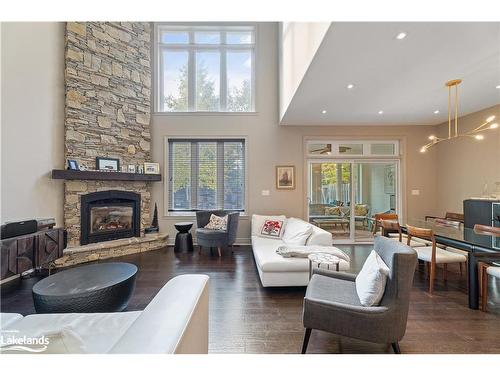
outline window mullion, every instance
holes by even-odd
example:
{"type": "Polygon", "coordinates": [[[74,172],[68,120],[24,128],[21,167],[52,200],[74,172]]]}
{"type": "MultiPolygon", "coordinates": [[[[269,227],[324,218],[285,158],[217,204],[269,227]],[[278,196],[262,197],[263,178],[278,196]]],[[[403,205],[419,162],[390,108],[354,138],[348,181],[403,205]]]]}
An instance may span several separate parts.
{"type": "Polygon", "coordinates": [[[227,111],[227,48],[225,47],[226,43],[226,32],[221,32],[220,63],[220,110],[224,112],[227,111]]]}
{"type": "Polygon", "coordinates": [[[191,209],[198,209],[198,186],[199,164],[198,142],[191,142],[191,209]]]}
{"type": "MultiPolygon", "coordinates": [[[[189,56],[188,57],[188,111],[195,111],[196,101],[196,57],[194,48],[190,46],[188,51],[189,56]]],[[[190,30],[189,35],[189,39],[190,45],[194,42],[194,32],[190,30]]]]}
{"type": "Polygon", "coordinates": [[[218,209],[224,209],[224,142],[220,140],[217,144],[217,185],[216,189],[217,199],[217,205],[218,209]]]}

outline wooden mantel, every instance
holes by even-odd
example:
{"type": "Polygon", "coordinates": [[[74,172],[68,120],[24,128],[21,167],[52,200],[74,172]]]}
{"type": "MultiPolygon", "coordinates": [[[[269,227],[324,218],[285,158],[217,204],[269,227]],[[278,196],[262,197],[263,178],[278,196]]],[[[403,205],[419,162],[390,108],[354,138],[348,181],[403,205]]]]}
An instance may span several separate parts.
{"type": "Polygon", "coordinates": [[[52,179],[75,180],[94,180],[111,181],[109,180],[118,181],[161,181],[161,174],[152,174],[130,173],[118,172],[96,171],[65,170],[53,169],[52,172],[52,179]]]}

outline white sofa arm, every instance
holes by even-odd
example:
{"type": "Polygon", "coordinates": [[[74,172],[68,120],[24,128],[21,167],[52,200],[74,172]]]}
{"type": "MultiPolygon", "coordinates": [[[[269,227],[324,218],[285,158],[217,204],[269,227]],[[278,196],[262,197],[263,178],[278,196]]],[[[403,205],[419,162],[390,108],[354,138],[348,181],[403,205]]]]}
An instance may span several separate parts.
{"type": "Polygon", "coordinates": [[[331,233],[323,229],[313,225],[313,233],[311,234],[306,242],[306,245],[329,246],[332,246],[333,241],[333,237],[331,233]]]}
{"type": "Polygon", "coordinates": [[[208,283],[209,277],[205,275],[189,275],[178,276],[170,280],[158,293],[110,351],[110,353],[135,353],[139,354],[184,353],[199,354],[208,353],[208,283]]]}

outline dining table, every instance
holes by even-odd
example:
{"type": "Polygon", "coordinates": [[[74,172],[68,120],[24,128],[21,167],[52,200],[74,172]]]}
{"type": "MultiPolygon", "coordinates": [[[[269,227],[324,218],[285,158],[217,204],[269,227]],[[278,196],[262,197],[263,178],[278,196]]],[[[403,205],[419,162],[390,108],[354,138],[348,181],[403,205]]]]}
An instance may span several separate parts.
{"type": "Polygon", "coordinates": [[[466,251],[468,252],[468,271],[467,275],[468,291],[468,304],[471,309],[479,309],[479,290],[478,267],[478,262],[500,261],[500,236],[496,235],[492,233],[477,231],[472,228],[464,227],[464,224],[452,225],[445,223],[436,222],[432,220],[414,219],[409,219],[404,222],[400,222],[401,229],[403,233],[407,233],[407,225],[428,229],[432,230],[436,239],[436,243],[466,251]]]}

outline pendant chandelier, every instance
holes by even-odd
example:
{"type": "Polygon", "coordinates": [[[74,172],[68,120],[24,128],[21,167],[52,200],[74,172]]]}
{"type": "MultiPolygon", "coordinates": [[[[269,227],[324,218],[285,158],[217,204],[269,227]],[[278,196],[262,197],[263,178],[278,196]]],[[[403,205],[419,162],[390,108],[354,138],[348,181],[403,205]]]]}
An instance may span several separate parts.
{"type": "Polygon", "coordinates": [[[470,137],[479,141],[484,139],[484,135],[479,133],[488,130],[492,130],[498,128],[498,123],[491,123],[495,119],[494,115],[488,117],[484,123],[467,132],[460,134],[458,128],[458,85],[463,81],[459,79],[455,79],[447,82],[445,84],[448,89],[448,138],[441,138],[431,134],[429,137],[430,142],[421,147],[420,152],[424,153],[431,147],[441,142],[451,140],[460,137],[470,137]],[[452,105],[452,96],[454,96],[454,105],[452,105]]]}

